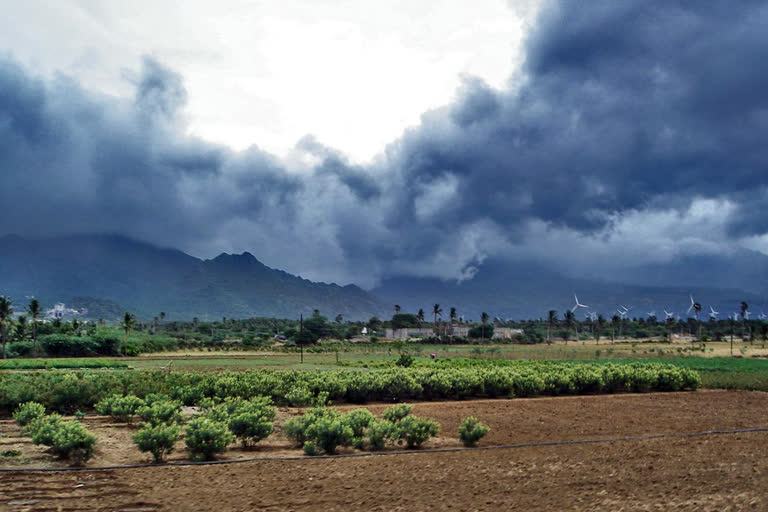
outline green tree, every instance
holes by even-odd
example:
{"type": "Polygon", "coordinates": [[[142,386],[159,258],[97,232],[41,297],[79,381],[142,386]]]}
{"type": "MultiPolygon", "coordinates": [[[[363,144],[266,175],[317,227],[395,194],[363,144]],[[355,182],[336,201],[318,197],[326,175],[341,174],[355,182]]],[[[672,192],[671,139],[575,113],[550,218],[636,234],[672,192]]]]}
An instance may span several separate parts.
{"type": "Polygon", "coordinates": [[[455,323],[457,316],[457,311],[455,307],[451,307],[450,310],[449,316],[452,324],[455,323]]]}
{"type": "Polygon", "coordinates": [[[12,321],[13,308],[11,299],[5,296],[0,296],[0,340],[2,343],[2,358],[7,359],[6,346],[8,339],[8,335],[12,321]]]}
{"type": "Polygon", "coordinates": [[[482,332],[483,334],[482,339],[485,339],[485,333],[489,318],[489,316],[486,312],[482,312],[481,316],[482,332]]]}
{"type": "Polygon", "coordinates": [[[595,337],[598,345],[599,343],[600,337],[602,329],[603,329],[606,324],[606,319],[602,316],[604,315],[599,314],[596,321],[596,327],[595,337]]]}
{"type": "Polygon", "coordinates": [[[37,329],[37,325],[41,312],[39,301],[34,298],[30,300],[27,310],[31,318],[32,322],[33,351],[36,356],[38,353],[37,329]]]}
{"type": "MultiPolygon", "coordinates": [[[[746,340],[747,322],[747,318],[749,307],[747,301],[741,301],[740,308],[742,320],[742,338],[746,340]]],[[[751,342],[751,331],[748,336],[751,342]]]]}
{"type": "Polygon", "coordinates": [[[124,329],[125,333],[123,348],[123,354],[127,356],[127,340],[131,330],[132,330],[136,327],[135,316],[129,312],[125,312],[124,317],[122,324],[122,328],[124,329]]]}
{"type": "Polygon", "coordinates": [[[550,345],[552,341],[551,338],[551,333],[553,328],[556,324],[558,319],[557,310],[549,310],[548,315],[548,320],[547,341],[550,345]]]}
{"type": "Polygon", "coordinates": [[[437,317],[442,315],[443,311],[440,306],[440,304],[434,304],[433,309],[433,314],[434,324],[437,325],[437,317]]]}
{"type": "Polygon", "coordinates": [[[566,310],[564,317],[564,321],[566,328],[566,338],[565,340],[567,345],[568,339],[570,336],[570,332],[574,324],[575,318],[574,313],[570,310],[566,310]]]}
{"type": "Polygon", "coordinates": [[[425,314],[424,310],[420,308],[418,311],[417,316],[419,322],[424,322],[425,318],[425,314]]]}
{"type": "Polygon", "coordinates": [[[399,314],[401,310],[401,306],[399,304],[395,304],[394,307],[394,313],[395,315],[399,314]]]}

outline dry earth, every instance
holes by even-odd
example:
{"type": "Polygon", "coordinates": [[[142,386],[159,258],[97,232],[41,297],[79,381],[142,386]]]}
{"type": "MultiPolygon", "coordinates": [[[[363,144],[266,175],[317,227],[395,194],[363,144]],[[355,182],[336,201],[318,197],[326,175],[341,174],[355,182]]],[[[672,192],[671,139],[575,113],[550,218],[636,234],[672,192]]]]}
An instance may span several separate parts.
{"type": "MultiPolygon", "coordinates": [[[[172,510],[695,510],[768,510],[768,431],[585,444],[445,452],[420,451],[414,454],[332,459],[268,460],[219,465],[44,473],[28,472],[0,473],[0,510],[110,510],[133,511],[172,510]]],[[[435,418],[443,425],[443,435],[426,447],[460,447],[455,431],[461,418],[473,414],[493,428],[481,446],[547,441],[596,439],[616,436],[768,427],[768,393],[708,391],[684,393],[419,403],[414,413],[435,418]]],[[[99,449],[89,465],[138,463],[149,460],[130,444],[131,430],[100,417],[86,420],[99,437],[99,449]]],[[[19,430],[10,422],[0,423],[0,450],[20,450],[29,466],[56,465],[44,450],[16,437],[19,430]]],[[[227,459],[299,454],[279,434],[264,447],[250,452],[232,450],[227,459]]],[[[287,409],[279,412],[282,419],[296,412],[287,409]]],[[[385,405],[368,407],[378,413],[385,405]]],[[[176,460],[184,460],[184,452],[176,453],[176,460]]],[[[12,463],[0,457],[6,467],[12,463]]]]}

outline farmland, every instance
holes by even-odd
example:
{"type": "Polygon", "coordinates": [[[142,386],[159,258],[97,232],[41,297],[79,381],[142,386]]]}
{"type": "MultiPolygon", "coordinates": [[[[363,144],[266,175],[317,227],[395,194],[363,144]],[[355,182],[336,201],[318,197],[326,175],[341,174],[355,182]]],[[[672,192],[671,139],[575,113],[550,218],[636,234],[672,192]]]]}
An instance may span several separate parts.
{"type": "MultiPolygon", "coordinates": [[[[13,510],[59,509],[64,510],[197,510],[217,507],[220,496],[227,495],[227,509],[306,510],[391,509],[456,509],[597,510],[673,508],[683,510],[765,509],[767,461],[765,432],[642,439],[599,443],[435,452],[434,448],[460,448],[456,433],[460,418],[473,415],[483,419],[492,429],[480,447],[542,442],[592,440],[620,437],[740,429],[768,425],[768,394],[742,391],[701,391],[694,393],[636,394],[418,403],[413,414],[433,418],[442,425],[441,434],[412,454],[356,458],[259,460],[231,465],[179,467],[169,466],[69,473],[16,473],[3,475],[0,484],[3,505],[13,510]]],[[[107,417],[93,416],[83,421],[99,437],[93,465],[118,465],[151,462],[151,458],[126,445],[136,427],[117,423],[107,417]]],[[[18,428],[9,421],[0,423],[4,449],[21,451],[27,467],[52,463],[43,449],[16,437],[18,428]]],[[[301,454],[278,432],[265,445],[246,452],[234,447],[221,458],[225,460],[283,457],[301,454]]],[[[277,410],[280,421],[297,413],[296,408],[284,407],[277,410]]],[[[378,416],[387,406],[374,404],[367,407],[378,416]]],[[[182,463],[186,458],[181,450],[169,460],[182,463]]],[[[342,406],[344,412],[357,406],[342,406]]]]}

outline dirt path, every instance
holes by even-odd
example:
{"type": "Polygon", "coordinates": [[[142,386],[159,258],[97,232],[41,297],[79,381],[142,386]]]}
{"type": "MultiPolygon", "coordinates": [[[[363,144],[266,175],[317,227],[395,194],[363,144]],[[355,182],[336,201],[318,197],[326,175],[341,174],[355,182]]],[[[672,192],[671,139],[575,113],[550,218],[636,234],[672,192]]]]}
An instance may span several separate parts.
{"type": "MultiPolygon", "coordinates": [[[[768,510],[768,432],[591,444],[337,459],[244,462],[240,464],[190,467],[164,467],[67,473],[24,473],[0,474],[0,510],[349,510],[768,510]]],[[[604,396],[547,399],[482,401],[418,404],[415,413],[436,418],[443,424],[444,444],[457,443],[455,430],[460,418],[470,414],[480,417],[494,429],[482,444],[487,446],[519,442],[598,438],[614,436],[768,426],[768,394],[743,392],[699,392],[695,393],[604,396]]]]}

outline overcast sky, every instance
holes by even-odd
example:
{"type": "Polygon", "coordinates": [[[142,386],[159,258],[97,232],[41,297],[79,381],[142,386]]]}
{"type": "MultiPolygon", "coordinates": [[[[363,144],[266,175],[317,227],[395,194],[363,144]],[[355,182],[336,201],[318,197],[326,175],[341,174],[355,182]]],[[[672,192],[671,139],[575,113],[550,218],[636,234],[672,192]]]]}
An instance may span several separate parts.
{"type": "Polygon", "coordinates": [[[755,1],[449,1],[200,1],[0,1],[0,108],[0,232],[43,236],[74,232],[116,232],[209,258],[221,252],[251,252],[268,265],[316,279],[369,286],[391,274],[470,278],[484,258],[533,258],[586,271],[675,258],[687,253],[728,251],[740,246],[768,252],[768,144],[767,3],[755,1]]]}

